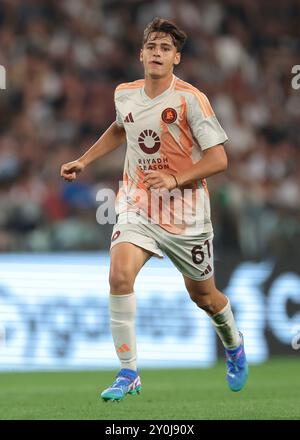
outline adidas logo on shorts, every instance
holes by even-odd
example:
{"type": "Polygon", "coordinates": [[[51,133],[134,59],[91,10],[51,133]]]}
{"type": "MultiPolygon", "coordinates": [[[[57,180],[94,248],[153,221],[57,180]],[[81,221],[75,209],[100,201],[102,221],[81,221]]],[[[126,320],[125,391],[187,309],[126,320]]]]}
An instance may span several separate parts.
{"type": "Polygon", "coordinates": [[[211,268],[210,264],[208,264],[206,269],[205,270],[201,275],[202,276],[209,274],[211,271],[212,273],[212,266],[211,268]]]}

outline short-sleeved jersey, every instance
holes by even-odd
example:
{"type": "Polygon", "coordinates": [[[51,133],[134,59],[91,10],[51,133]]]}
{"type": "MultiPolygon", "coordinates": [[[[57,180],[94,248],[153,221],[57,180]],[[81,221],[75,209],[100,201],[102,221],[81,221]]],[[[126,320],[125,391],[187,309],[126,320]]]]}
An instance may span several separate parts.
{"type": "Polygon", "coordinates": [[[158,196],[158,191],[147,190],[143,182],[146,173],[152,170],[162,171],[172,174],[179,173],[188,169],[195,163],[201,159],[202,151],[216,145],[225,143],[228,138],[218,121],[206,96],[196,88],[173,75],[171,86],[160,95],[152,99],[147,96],[144,89],[144,80],[139,80],[129,83],[120,84],[115,91],[116,122],[126,130],[127,149],[124,167],[123,184],[119,191],[115,210],[119,214],[126,211],[138,212],[143,219],[147,219],[158,224],[169,232],[176,234],[193,235],[212,231],[209,196],[205,179],[169,192],[165,191],[158,196]],[[174,198],[169,196],[173,194],[174,198]]]}

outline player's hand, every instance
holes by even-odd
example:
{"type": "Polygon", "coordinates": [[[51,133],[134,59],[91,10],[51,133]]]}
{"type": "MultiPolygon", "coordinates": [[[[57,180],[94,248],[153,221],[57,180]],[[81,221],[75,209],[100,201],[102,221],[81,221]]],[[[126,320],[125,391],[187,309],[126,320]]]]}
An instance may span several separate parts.
{"type": "Polygon", "coordinates": [[[174,189],[177,185],[177,183],[174,177],[170,174],[164,172],[158,171],[148,171],[150,172],[146,172],[146,176],[143,180],[143,182],[147,188],[148,189],[165,189],[170,190],[174,189]]]}
{"type": "Polygon", "coordinates": [[[61,168],[61,177],[63,177],[66,181],[71,182],[76,179],[77,175],[78,174],[84,170],[85,166],[80,160],[76,160],[62,165],[61,168]]]}

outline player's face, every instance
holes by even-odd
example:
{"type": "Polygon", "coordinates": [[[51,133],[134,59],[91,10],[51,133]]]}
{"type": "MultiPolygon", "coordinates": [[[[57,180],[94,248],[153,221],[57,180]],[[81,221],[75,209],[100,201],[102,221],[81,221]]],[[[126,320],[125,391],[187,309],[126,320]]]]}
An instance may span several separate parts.
{"type": "Polygon", "coordinates": [[[177,50],[170,35],[161,33],[151,33],[148,40],[141,49],[140,60],[143,63],[145,72],[145,77],[148,77],[156,79],[165,77],[171,74],[175,65],[179,64],[180,60],[180,54],[177,50]]]}

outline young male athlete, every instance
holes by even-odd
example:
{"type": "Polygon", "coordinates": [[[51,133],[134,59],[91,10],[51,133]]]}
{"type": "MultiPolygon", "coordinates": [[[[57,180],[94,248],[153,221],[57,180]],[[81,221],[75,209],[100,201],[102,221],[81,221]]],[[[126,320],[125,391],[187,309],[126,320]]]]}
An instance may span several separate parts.
{"type": "Polygon", "coordinates": [[[136,303],[134,291],[134,282],[141,268],[151,256],[162,257],[164,251],[183,276],[186,288],[192,300],[211,317],[211,321],[224,346],[227,359],[227,381],[231,391],[240,391],[246,383],[248,370],[243,344],[243,337],[237,328],[228,298],[216,288],[213,275],[213,232],[210,216],[209,197],[205,178],[225,170],[227,166],[227,158],[223,145],[227,138],[216,117],[206,96],[193,86],[173,75],[173,68],[180,63],[182,47],[187,35],[173,23],[156,17],[145,29],[140,58],[144,68],[144,79],[119,85],[115,92],[116,120],[90,149],[79,159],[63,165],[61,169],[61,176],[68,181],[73,181],[88,164],[115,149],[126,141],[127,146],[122,187],[119,192],[116,207],[118,218],[112,233],[110,272],[110,303],[111,329],[116,351],[121,363],[121,369],[112,385],[101,393],[101,397],[106,401],[122,400],[127,393],[134,394],[141,392],[141,383],[137,368],[135,325],[136,303]],[[176,192],[173,200],[164,195],[176,192]],[[162,203],[155,206],[160,194],[162,203]],[[183,209],[188,215],[182,215],[183,209]]]}

